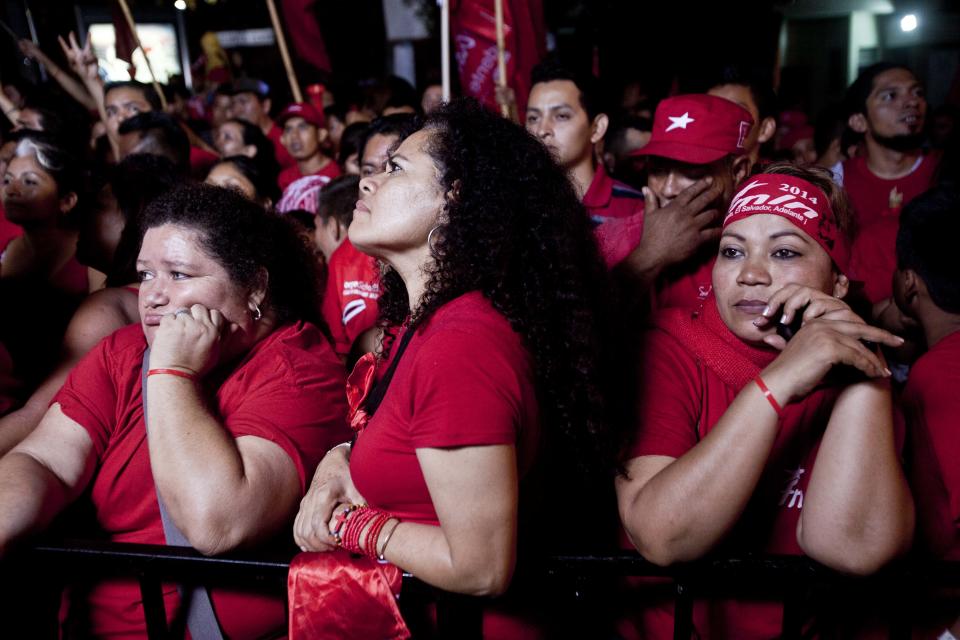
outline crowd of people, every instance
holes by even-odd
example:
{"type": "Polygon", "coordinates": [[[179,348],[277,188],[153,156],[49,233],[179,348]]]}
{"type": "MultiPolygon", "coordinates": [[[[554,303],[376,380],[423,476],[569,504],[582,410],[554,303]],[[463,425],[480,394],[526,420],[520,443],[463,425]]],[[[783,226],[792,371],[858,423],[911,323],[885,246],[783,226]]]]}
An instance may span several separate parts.
{"type": "MultiPolygon", "coordinates": [[[[2,87],[0,289],[11,310],[0,321],[0,556],[13,556],[40,531],[123,542],[191,546],[207,556],[242,550],[298,555],[288,596],[263,589],[164,590],[167,617],[197,637],[259,638],[297,631],[313,637],[406,637],[409,632],[396,610],[402,570],[443,591],[491,597],[482,622],[487,638],[555,637],[570,623],[523,569],[545,553],[632,549],[659,566],[736,553],[803,555],[842,573],[868,576],[904,556],[960,559],[960,474],[954,460],[960,379],[960,269],[949,248],[960,217],[957,111],[941,108],[935,137],[921,80],[905,66],[881,62],[863,69],[843,99],[813,119],[797,108],[780,109],[770,78],[746,66],[719,65],[660,97],[629,85],[618,98],[601,80],[548,58],[535,67],[518,123],[463,97],[442,104],[435,84],[418,91],[397,77],[315,102],[277,103],[275,88],[249,76],[204,87],[183,102],[136,81],[103,82],[93,52],[71,34],[60,42],[67,69],[25,40],[20,49],[47,66],[49,85],[2,87]]],[[[105,579],[69,589],[59,616],[65,636],[142,637],[146,622],[135,579],[105,579]]],[[[672,638],[672,601],[656,581],[616,582],[618,606],[590,624],[606,637],[672,638]]],[[[770,638],[780,633],[783,605],[719,597],[698,599],[693,612],[698,638],[770,638]]],[[[960,602],[915,614],[917,637],[960,638],[960,602]]],[[[806,626],[824,635],[875,632],[883,611],[852,611],[837,629],[814,617],[806,626]]]]}

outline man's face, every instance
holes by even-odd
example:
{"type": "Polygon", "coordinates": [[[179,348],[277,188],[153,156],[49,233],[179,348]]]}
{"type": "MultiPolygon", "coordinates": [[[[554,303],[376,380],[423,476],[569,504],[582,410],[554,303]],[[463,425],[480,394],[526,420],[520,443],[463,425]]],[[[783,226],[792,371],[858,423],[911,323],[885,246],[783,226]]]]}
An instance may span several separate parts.
{"type": "Polygon", "coordinates": [[[527,131],[536,136],[550,151],[562,166],[570,168],[591,157],[593,146],[591,138],[593,131],[590,119],[580,102],[580,92],[575,84],[568,80],[555,80],[534,84],[529,97],[525,123],[527,131]]]}
{"type": "Polygon", "coordinates": [[[104,98],[104,103],[107,120],[107,126],[113,137],[117,136],[119,127],[122,122],[140,113],[145,113],[153,110],[150,104],[144,97],[140,90],[128,87],[118,87],[109,91],[104,98]]]}
{"type": "Polygon", "coordinates": [[[686,189],[699,180],[709,176],[723,185],[721,194],[716,201],[707,206],[716,206],[724,210],[732,197],[736,179],[732,173],[728,161],[724,158],[708,164],[693,164],[656,156],[649,156],[647,185],[658,199],[660,207],[666,206],[686,189]]]}
{"type": "Polygon", "coordinates": [[[265,105],[266,101],[262,101],[257,95],[252,92],[244,92],[236,94],[232,97],[230,107],[233,117],[241,119],[257,126],[261,126],[261,122],[264,118],[267,112],[265,105]]]}
{"type": "Polygon", "coordinates": [[[736,84],[724,84],[712,88],[706,93],[713,96],[720,97],[735,103],[748,111],[753,119],[753,123],[747,136],[744,141],[745,152],[749,154],[754,152],[764,141],[759,140],[760,131],[762,123],[760,118],[758,106],[748,86],[736,84]]]}
{"type": "Polygon", "coordinates": [[[216,94],[211,107],[211,125],[215,128],[221,126],[224,122],[232,117],[231,107],[232,99],[230,96],[222,94],[216,94]]]}
{"type": "Polygon", "coordinates": [[[222,157],[227,157],[235,155],[243,154],[246,146],[243,135],[243,127],[236,122],[227,121],[221,124],[215,131],[214,140],[215,146],[222,157]]]}
{"type": "Polygon", "coordinates": [[[317,154],[319,147],[320,139],[317,127],[301,117],[291,117],[285,120],[281,142],[294,159],[300,161],[306,160],[317,154]]]}
{"type": "Polygon", "coordinates": [[[360,166],[360,176],[366,177],[378,174],[384,172],[390,151],[396,147],[399,141],[399,136],[395,135],[374,134],[367,142],[364,148],[360,166]]]}
{"type": "Polygon", "coordinates": [[[866,118],[869,133],[875,138],[897,138],[903,136],[915,136],[922,133],[927,109],[924,88],[912,73],[905,69],[891,69],[880,74],[874,79],[873,88],[866,102],[866,118]]]}

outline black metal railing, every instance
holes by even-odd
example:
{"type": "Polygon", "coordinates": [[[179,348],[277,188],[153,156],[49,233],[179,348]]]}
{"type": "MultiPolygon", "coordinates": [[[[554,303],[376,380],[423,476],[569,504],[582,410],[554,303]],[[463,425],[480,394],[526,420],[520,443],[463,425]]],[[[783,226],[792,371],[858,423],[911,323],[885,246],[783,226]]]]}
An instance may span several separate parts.
{"type": "MultiPolygon", "coordinates": [[[[945,589],[960,590],[960,562],[899,563],[865,579],[841,575],[800,556],[748,556],[707,560],[665,568],[651,564],[635,553],[618,554],[554,556],[524,570],[526,576],[553,585],[552,593],[566,594],[567,601],[555,603],[569,612],[581,606],[584,617],[597,614],[590,592],[613,593],[622,577],[662,578],[673,591],[675,610],[674,638],[688,640],[693,632],[693,605],[695,598],[717,595],[784,602],[783,638],[802,638],[808,613],[802,609],[812,591],[872,598],[881,608],[888,601],[890,638],[910,638],[910,603],[922,601],[945,589]]],[[[206,557],[191,549],[163,546],[81,541],[41,543],[17,552],[3,565],[3,580],[16,579],[26,568],[32,576],[58,585],[105,577],[133,577],[139,581],[149,639],[169,638],[161,584],[173,582],[211,586],[260,586],[284,592],[290,559],[238,555],[206,557]]],[[[487,600],[442,593],[406,575],[403,600],[436,603],[436,635],[443,638],[481,638],[482,610],[487,600]]],[[[425,622],[407,619],[415,631],[425,622]]]]}

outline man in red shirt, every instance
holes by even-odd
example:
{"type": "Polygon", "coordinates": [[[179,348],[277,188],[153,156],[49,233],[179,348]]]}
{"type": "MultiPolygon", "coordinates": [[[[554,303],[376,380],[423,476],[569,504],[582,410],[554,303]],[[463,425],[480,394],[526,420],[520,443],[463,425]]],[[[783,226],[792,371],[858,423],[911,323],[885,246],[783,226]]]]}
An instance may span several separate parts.
{"type": "Polygon", "coordinates": [[[269,86],[262,81],[250,78],[242,78],[233,84],[230,111],[233,117],[238,118],[260,127],[263,132],[273,143],[277,160],[283,169],[297,164],[281,143],[282,130],[270,117],[271,102],[269,86]]]}
{"type": "Polygon", "coordinates": [[[928,350],[912,367],[904,393],[903,404],[913,442],[913,469],[920,538],[930,552],[955,560],[960,558],[960,466],[956,463],[960,455],[960,286],[960,265],[955,258],[953,244],[960,227],[957,213],[960,209],[960,192],[954,187],[940,186],[920,196],[903,211],[896,241],[897,269],[894,276],[893,293],[896,304],[903,314],[917,323],[925,336],[928,350]]]}
{"type": "Polygon", "coordinates": [[[338,165],[330,158],[323,153],[322,146],[328,135],[322,115],[315,107],[306,103],[294,103],[285,108],[277,119],[277,123],[283,130],[281,141],[284,147],[296,163],[280,172],[277,181],[282,192],[293,182],[302,176],[313,175],[324,177],[328,181],[340,175],[341,171],[338,165]]]}
{"type": "Polygon", "coordinates": [[[843,162],[839,168],[840,182],[848,192],[861,230],[886,217],[896,217],[907,202],[930,187],[939,156],[924,154],[921,148],[927,105],[923,86],[909,68],[882,61],[865,69],[848,89],[845,100],[849,115],[848,126],[863,137],[865,153],[843,162]]]}
{"type": "Polygon", "coordinates": [[[418,116],[404,113],[396,113],[391,115],[378,117],[371,122],[358,149],[358,158],[360,166],[360,176],[367,177],[381,173],[386,170],[389,154],[393,152],[405,138],[420,128],[421,120],[418,116]]]}
{"type": "Polygon", "coordinates": [[[528,131],[541,140],[570,175],[574,187],[591,217],[596,224],[633,215],[642,207],[642,195],[634,189],[609,177],[602,164],[597,162],[594,152],[595,145],[604,137],[610,120],[599,103],[599,92],[596,79],[591,76],[578,74],[562,67],[552,60],[547,60],[534,67],[531,74],[531,89],[527,104],[525,124],[528,131]]]}
{"type": "Polygon", "coordinates": [[[357,350],[363,352],[372,350],[375,327],[379,309],[377,303],[380,293],[380,269],[375,259],[359,251],[350,243],[347,234],[359,195],[359,176],[343,175],[328,182],[317,176],[307,176],[292,183],[277,206],[277,212],[305,211],[315,216],[314,243],[326,260],[327,272],[320,312],[332,336],[335,353],[342,358],[347,358],[358,342],[357,350]]]}
{"type": "Polygon", "coordinates": [[[750,160],[746,152],[746,139],[754,124],[749,112],[727,99],[703,94],[690,94],[665,99],[658,106],[655,114],[651,141],[636,153],[649,156],[647,185],[643,190],[645,201],[643,211],[631,217],[607,222],[597,229],[598,241],[606,263],[628,278],[635,293],[652,292],[652,308],[691,306],[706,298],[711,289],[711,272],[720,231],[718,224],[721,210],[725,211],[735,187],[748,173],[750,160]]]}
{"type": "Polygon", "coordinates": [[[936,154],[924,154],[920,147],[927,108],[923,87],[909,69],[888,63],[878,63],[863,71],[847,91],[846,104],[850,114],[848,126],[864,137],[865,154],[845,161],[835,169],[852,202],[859,226],[851,257],[851,277],[864,283],[864,291],[868,299],[880,308],[888,307],[891,294],[891,278],[896,267],[895,250],[899,211],[909,201],[932,186],[940,156],[936,154]]]}

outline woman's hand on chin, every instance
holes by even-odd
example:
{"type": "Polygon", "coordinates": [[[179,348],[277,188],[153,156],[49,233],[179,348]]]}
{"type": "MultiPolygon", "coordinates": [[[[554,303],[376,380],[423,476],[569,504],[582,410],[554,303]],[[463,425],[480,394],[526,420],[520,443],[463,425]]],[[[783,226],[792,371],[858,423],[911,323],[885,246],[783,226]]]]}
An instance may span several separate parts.
{"type": "Polygon", "coordinates": [[[151,347],[150,360],[150,368],[176,368],[185,370],[202,376],[214,368],[219,358],[224,331],[235,329],[235,325],[228,325],[220,311],[207,308],[200,304],[194,304],[188,309],[182,309],[163,317],[158,327],[151,347]]]}
{"type": "Polygon", "coordinates": [[[332,551],[338,547],[337,539],[331,534],[331,523],[335,508],[342,504],[365,504],[365,500],[357,490],[353,483],[349,467],[349,445],[340,445],[330,450],[318,466],[310,486],[300,505],[294,526],[294,538],[297,545],[304,551],[332,551]]]}
{"type": "Polygon", "coordinates": [[[764,370],[761,377],[779,402],[785,404],[809,394],[834,365],[846,365],[854,367],[870,378],[883,378],[891,375],[881,356],[869,347],[865,342],[898,347],[903,344],[903,339],[885,330],[868,325],[842,301],[817,290],[791,285],[774,295],[769,306],[772,315],[782,306],[785,324],[791,322],[795,313],[803,312],[803,323],[799,331],[788,341],[776,334],[767,335],[763,341],[783,352],[764,370]]]}
{"type": "MultiPolygon", "coordinates": [[[[779,323],[789,325],[793,323],[799,313],[802,320],[802,326],[815,319],[826,318],[833,320],[844,320],[863,323],[864,321],[841,299],[814,288],[796,284],[789,284],[772,295],[763,314],[754,323],[761,328],[779,323]]],[[[775,334],[768,337],[776,339],[765,341],[770,345],[782,350],[787,342],[775,334]]]]}

